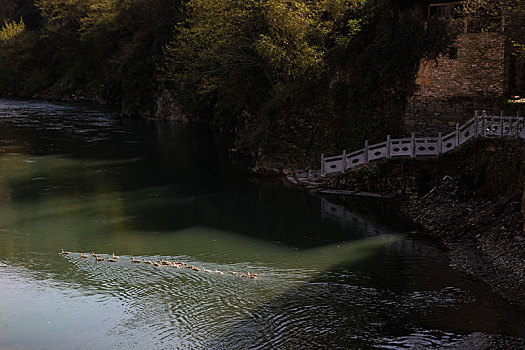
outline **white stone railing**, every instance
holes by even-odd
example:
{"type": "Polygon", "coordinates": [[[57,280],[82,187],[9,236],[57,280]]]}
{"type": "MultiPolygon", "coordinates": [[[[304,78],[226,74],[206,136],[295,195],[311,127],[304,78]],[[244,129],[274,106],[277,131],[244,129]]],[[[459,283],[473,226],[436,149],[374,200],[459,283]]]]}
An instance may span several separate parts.
{"type": "Polygon", "coordinates": [[[413,158],[435,156],[451,151],[474,137],[504,137],[525,138],[525,127],[524,118],[519,116],[504,116],[502,112],[501,116],[490,116],[485,112],[476,111],[475,116],[463,125],[456,124],[456,130],[443,136],[441,132],[436,137],[416,137],[413,133],[410,138],[392,139],[388,134],[386,142],[370,145],[365,140],[365,147],[349,154],[344,150],[342,155],[327,157],[321,154],[321,175],[345,172],[347,170],[376,160],[406,157],[413,158]]]}

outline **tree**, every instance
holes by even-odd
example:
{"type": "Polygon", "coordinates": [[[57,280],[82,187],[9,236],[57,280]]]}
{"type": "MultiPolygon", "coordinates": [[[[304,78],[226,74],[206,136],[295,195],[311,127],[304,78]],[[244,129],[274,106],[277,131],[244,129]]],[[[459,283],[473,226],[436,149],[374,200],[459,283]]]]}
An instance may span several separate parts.
{"type": "Polygon", "coordinates": [[[12,93],[17,93],[21,90],[25,80],[30,74],[30,68],[32,67],[34,58],[32,54],[33,52],[32,48],[36,40],[36,36],[32,33],[27,31],[25,24],[21,18],[19,21],[5,22],[3,26],[0,30],[0,90],[8,91],[12,93]]]}
{"type": "Polygon", "coordinates": [[[180,20],[179,13],[180,2],[171,0],[39,0],[35,2],[43,16],[44,26],[39,44],[47,61],[44,66],[48,68],[51,82],[50,93],[60,96],[71,94],[80,95],[100,102],[113,103],[122,103],[125,114],[136,115],[152,110],[158,83],[154,73],[163,53],[163,48],[169,39],[175,23],[180,20]]]}
{"type": "MultiPolygon", "coordinates": [[[[318,80],[326,74],[327,55],[338,30],[349,24],[341,24],[346,14],[359,2],[352,0],[296,1],[282,0],[258,1],[254,0],[192,0],[186,5],[187,19],[176,31],[175,36],[165,52],[165,64],[161,73],[164,81],[175,86],[183,103],[196,113],[228,116],[234,124],[243,119],[243,115],[258,115],[274,100],[284,100],[285,90],[299,82],[310,82],[318,80]]],[[[358,26],[353,24],[353,30],[338,34],[339,43],[358,32],[358,26]]]]}

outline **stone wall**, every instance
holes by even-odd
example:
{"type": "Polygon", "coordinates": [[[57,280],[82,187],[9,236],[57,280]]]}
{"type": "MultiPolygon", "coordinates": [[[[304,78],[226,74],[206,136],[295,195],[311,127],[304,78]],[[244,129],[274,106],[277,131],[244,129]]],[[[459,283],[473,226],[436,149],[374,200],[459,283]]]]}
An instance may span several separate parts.
{"type": "Polygon", "coordinates": [[[455,123],[461,123],[473,117],[475,109],[485,109],[494,112],[498,98],[502,96],[504,91],[504,40],[501,35],[494,33],[471,33],[459,35],[450,52],[435,59],[421,61],[416,80],[418,89],[407,101],[404,132],[429,135],[435,133],[453,131],[455,123]]]}

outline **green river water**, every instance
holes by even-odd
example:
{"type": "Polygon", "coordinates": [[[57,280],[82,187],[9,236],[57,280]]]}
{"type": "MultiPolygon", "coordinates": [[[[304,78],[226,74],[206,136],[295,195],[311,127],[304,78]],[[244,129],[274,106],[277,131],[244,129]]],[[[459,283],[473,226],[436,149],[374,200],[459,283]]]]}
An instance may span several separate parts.
{"type": "Polygon", "coordinates": [[[278,183],[249,178],[246,165],[228,158],[229,139],[204,127],[145,120],[120,119],[114,112],[99,107],[0,99],[0,232],[0,349],[292,349],[503,348],[523,346],[525,334],[525,312],[489,292],[486,286],[453,271],[440,244],[407,233],[412,230],[390,214],[384,204],[355,201],[342,206],[330,198],[319,197],[278,183]],[[139,259],[180,261],[214,273],[131,262],[131,256],[139,259]],[[107,258],[113,253],[121,257],[116,263],[78,256],[93,251],[107,258]],[[226,270],[257,273],[257,280],[228,274],[226,270]],[[60,248],[71,252],[67,255],[60,254],[60,248]]]}

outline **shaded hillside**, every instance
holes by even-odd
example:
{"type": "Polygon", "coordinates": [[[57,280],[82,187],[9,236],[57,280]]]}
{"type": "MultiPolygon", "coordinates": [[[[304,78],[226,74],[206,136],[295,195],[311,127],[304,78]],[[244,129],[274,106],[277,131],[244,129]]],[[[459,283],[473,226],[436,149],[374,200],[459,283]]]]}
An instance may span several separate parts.
{"type": "Polygon", "coordinates": [[[450,38],[442,24],[430,22],[426,24],[410,18],[394,18],[390,0],[330,0],[289,2],[282,0],[255,1],[197,0],[189,2],[141,0],[123,1],[75,0],[41,0],[35,2],[41,22],[14,15],[14,21],[3,28],[0,56],[0,94],[77,101],[95,101],[100,103],[120,105],[124,115],[149,117],[157,115],[159,95],[166,98],[162,117],[173,118],[183,115],[186,120],[203,120],[237,132],[239,147],[264,155],[291,157],[300,164],[317,158],[316,150],[330,151],[343,148],[353,148],[367,138],[373,141],[399,129],[407,97],[415,88],[414,79],[421,58],[433,58],[448,47],[450,38]]]}

